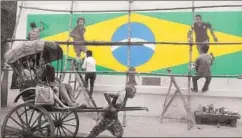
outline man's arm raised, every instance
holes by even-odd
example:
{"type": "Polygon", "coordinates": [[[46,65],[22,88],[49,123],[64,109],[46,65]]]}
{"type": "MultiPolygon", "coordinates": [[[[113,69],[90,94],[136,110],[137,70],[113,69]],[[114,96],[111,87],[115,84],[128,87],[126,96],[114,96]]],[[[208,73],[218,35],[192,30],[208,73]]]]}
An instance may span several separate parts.
{"type": "Polygon", "coordinates": [[[46,28],[44,28],[44,23],[41,21],[40,20],[41,26],[40,28],[39,26],[39,30],[42,31],[46,28]]]}
{"type": "Polygon", "coordinates": [[[104,92],[104,96],[109,105],[109,107],[113,107],[111,100],[111,98],[115,98],[113,97],[117,96],[117,94],[105,93],[104,92]]]}

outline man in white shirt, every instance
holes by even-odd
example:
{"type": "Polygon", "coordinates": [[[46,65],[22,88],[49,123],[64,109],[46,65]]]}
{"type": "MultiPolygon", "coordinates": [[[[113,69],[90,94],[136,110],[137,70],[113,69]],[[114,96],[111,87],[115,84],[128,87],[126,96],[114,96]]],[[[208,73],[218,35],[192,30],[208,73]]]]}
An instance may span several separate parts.
{"type": "Polygon", "coordinates": [[[83,63],[82,68],[86,71],[85,78],[85,83],[84,87],[87,88],[88,88],[88,82],[90,79],[90,96],[92,96],[94,84],[96,77],[96,61],[92,56],[92,51],[88,50],[86,53],[87,59],[86,57],[83,63]]]}

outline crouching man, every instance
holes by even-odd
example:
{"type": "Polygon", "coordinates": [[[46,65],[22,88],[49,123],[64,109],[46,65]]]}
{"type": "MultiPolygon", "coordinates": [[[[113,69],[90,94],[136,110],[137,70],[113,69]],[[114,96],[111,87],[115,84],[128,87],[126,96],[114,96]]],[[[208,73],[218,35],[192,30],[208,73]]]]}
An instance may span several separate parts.
{"type": "Polygon", "coordinates": [[[209,85],[211,81],[211,66],[213,62],[214,58],[212,53],[210,54],[208,54],[202,53],[197,59],[195,63],[196,76],[192,78],[193,86],[192,91],[197,92],[198,92],[198,86],[197,82],[200,78],[204,77],[206,80],[204,85],[202,89],[202,92],[205,92],[209,90],[209,85]]]}

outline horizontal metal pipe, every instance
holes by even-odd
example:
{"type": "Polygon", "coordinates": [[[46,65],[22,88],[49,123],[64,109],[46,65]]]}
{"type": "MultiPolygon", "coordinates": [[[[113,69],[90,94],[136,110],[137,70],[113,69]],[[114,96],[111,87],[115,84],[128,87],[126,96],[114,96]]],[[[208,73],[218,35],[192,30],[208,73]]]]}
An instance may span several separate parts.
{"type": "MultiPolygon", "coordinates": [[[[107,107],[95,107],[97,108],[93,107],[86,107],[82,109],[103,109],[107,107]]],[[[138,109],[143,108],[145,107],[125,107],[125,109],[138,109]]]]}
{"type": "MultiPolygon", "coordinates": [[[[96,71],[97,74],[116,74],[114,75],[119,74],[134,74],[143,75],[158,76],[167,76],[182,77],[189,77],[189,75],[187,74],[171,74],[159,73],[143,72],[123,72],[107,71],[96,71]]],[[[209,77],[216,78],[237,78],[242,79],[242,74],[237,74],[239,75],[212,75],[209,77]]],[[[89,72],[83,71],[67,71],[59,72],[61,71],[56,71],[56,73],[71,73],[69,74],[78,73],[87,73],[89,72]]],[[[12,69],[10,68],[6,68],[1,70],[7,70],[12,71],[12,69]]],[[[195,75],[190,75],[190,77],[193,77],[197,75],[195,75]]],[[[206,77],[205,75],[204,77],[206,77]]]]}
{"type": "MultiPolygon", "coordinates": [[[[171,74],[159,73],[143,72],[122,72],[106,71],[98,71],[95,73],[100,74],[130,74],[145,75],[163,76],[167,76],[182,77],[190,77],[188,76],[193,77],[197,75],[180,74],[171,74]]],[[[211,75],[211,77],[218,78],[237,78],[241,76],[242,76],[242,74],[237,74],[239,75],[211,75]]],[[[88,73],[90,72],[82,71],[75,71],[77,72],[72,71],[68,71],[66,72],[62,72],[64,73],[88,73]]],[[[61,72],[57,72],[60,73],[61,73],[61,72]]],[[[203,76],[206,77],[208,76],[203,76]]]]}
{"type": "MultiPolygon", "coordinates": [[[[141,11],[154,11],[171,10],[178,10],[191,9],[195,8],[193,9],[200,9],[211,8],[228,7],[242,7],[242,5],[216,5],[212,6],[204,6],[188,7],[183,7],[167,8],[162,8],[146,9],[139,9],[127,10],[129,9],[121,10],[77,10],[72,12],[128,12],[131,11],[135,12],[136,10],[136,12],[141,11]]],[[[36,7],[18,6],[21,8],[27,9],[40,10],[44,11],[59,12],[71,12],[70,10],[60,10],[48,9],[36,7]]]]}
{"type": "MultiPolygon", "coordinates": [[[[121,45],[125,46],[132,45],[137,46],[141,46],[145,44],[151,44],[168,45],[187,45],[185,46],[196,45],[203,44],[205,43],[199,42],[192,43],[184,42],[152,42],[116,42],[100,41],[74,41],[70,42],[62,41],[54,41],[55,43],[62,44],[82,45],[96,46],[100,45],[101,46],[109,46],[107,45],[114,46],[121,45]]],[[[213,45],[242,45],[242,42],[224,42],[220,43],[207,43],[205,44],[213,45]]],[[[22,39],[9,39],[6,41],[10,42],[15,41],[28,41],[30,40],[22,39]]]]}
{"type": "MultiPolygon", "coordinates": [[[[110,110],[108,109],[73,109],[77,112],[110,112],[110,110]]],[[[135,111],[144,110],[148,111],[148,109],[146,108],[132,108],[134,109],[130,108],[132,109],[126,108],[124,108],[120,110],[116,110],[119,111],[135,111]]]]}
{"type": "MultiPolygon", "coordinates": [[[[51,110],[54,112],[58,111],[65,112],[65,111],[67,112],[71,110],[77,112],[108,112],[111,110],[106,108],[105,109],[102,107],[98,107],[100,108],[81,108],[65,109],[55,109],[51,110]]],[[[135,111],[144,110],[149,111],[147,107],[126,107],[124,108],[120,109],[122,110],[116,110],[119,111],[135,111]]]]}

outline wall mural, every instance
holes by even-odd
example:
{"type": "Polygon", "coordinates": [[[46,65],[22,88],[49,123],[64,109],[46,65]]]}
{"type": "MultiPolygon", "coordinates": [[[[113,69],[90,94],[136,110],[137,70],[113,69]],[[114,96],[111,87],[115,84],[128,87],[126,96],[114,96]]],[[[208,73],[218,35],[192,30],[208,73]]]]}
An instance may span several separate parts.
{"type": "MultiPolygon", "coordinates": [[[[158,41],[181,42],[188,42],[187,33],[191,27],[192,21],[192,12],[138,12],[131,15],[131,41],[158,41]]],[[[130,65],[136,68],[138,72],[155,72],[166,73],[166,69],[170,67],[173,69],[173,73],[183,74],[188,72],[189,48],[188,46],[180,45],[163,45],[147,44],[143,46],[135,46],[131,47],[131,56],[130,65]]],[[[76,26],[76,22],[79,17],[85,18],[85,26],[86,30],[85,35],[85,39],[88,41],[96,40],[97,41],[110,41],[114,42],[121,41],[123,42],[128,41],[128,17],[127,13],[101,13],[97,14],[73,14],[72,30],[76,26]]],[[[201,15],[204,22],[210,23],[219,42],[242,42],[242,12],[228,12],[202,12],[196,13],[201,15]]],[[[215,60],[212,70],[213,75],[233,75],[242,74],[242,45],[211,45],[208,53],[213,53],[215,60]]],[[[30,29],[29,23],[34,22],[38,25],[41,20],[44,24],[45,30],[41,32],[41,39],[48,40],[67,41],[68,37],[69,14],[29,14],[27,20],[27,26],[26,34],[30,29]]],[[[112,47],[108,46],[88,46],[88,49],[92,50],[97,61],[98,66],[97,67],[98,71],[126,71],[128,47],[122,46],[116,46],[112,47]]],[[[198,52],[196,46],[193,46],[193,61],[198,57],[198,52]]],[[[71,45],[69,55],[70,57],[75,58],[73,46],[71,45]]],[[[65,56],[67,53],[67,47],[63,44],[62,46],[65,56]]],[[[210,42],[214,42],[210,33],[209,31],[210,42]]]]}

